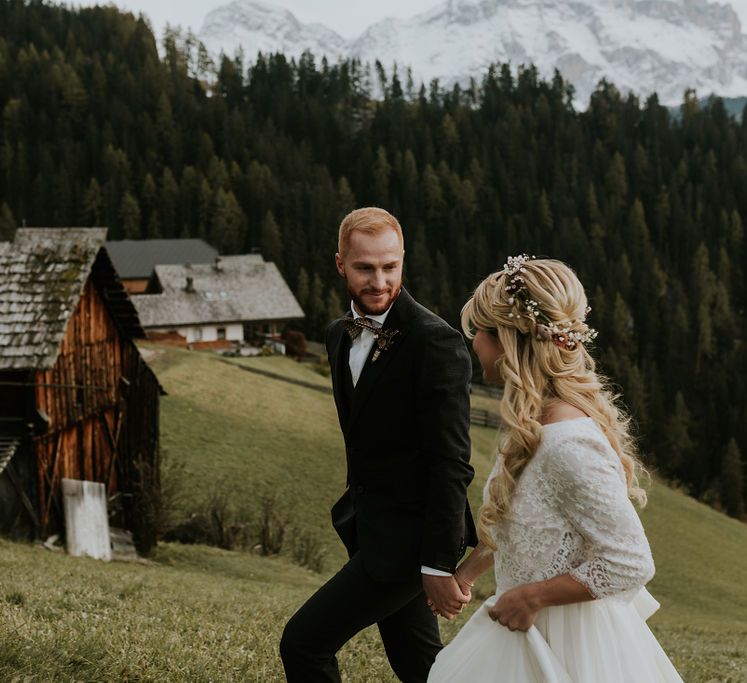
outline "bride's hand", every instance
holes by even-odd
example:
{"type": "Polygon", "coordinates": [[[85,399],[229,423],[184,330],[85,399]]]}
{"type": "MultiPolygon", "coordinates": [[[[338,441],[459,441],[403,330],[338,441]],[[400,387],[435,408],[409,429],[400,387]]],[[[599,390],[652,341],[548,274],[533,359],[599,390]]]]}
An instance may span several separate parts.
{"type": "Polygon", "coordinates": [[[535,622],[539,609],[534,600],[530,583],[509,590],[503,593],[496,602],[489,610],[489,615],[493,620],[498,622],[512,631],[527,631],[535,622]]]}

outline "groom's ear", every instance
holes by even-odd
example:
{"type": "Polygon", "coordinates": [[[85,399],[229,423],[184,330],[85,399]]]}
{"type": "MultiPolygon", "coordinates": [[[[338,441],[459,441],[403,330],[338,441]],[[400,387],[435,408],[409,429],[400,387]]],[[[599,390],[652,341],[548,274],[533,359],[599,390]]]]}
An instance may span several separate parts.
{"type": "Polygon", "coordinates": [[[335,262],[338,273],[343,277],[345,277],[345,273],[344,266],[342,259],[339,253],[335,253],[335,262]]]}

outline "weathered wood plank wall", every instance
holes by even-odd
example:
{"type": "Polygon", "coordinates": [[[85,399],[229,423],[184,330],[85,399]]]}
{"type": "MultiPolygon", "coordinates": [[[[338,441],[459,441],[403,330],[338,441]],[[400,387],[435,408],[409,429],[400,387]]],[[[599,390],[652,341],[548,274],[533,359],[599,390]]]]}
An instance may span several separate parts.
{"type": "MultiPolygon", "coordinates": [[[[68,324],[57,361],[52,369],[36,372],[36,405],[49,416],[49,431],[33,440],[38,464],[38,482],[40,518],[45,532],[61,526],[63,511],[60,484],[62,478],[79,479],[105,483],[110,500],[117,493],[133,497],[143,466],[138,469],[133,463],[141,462],[157,471],[158,406],[158,385],[132,341],[123,338],[94,283],[90,278],[68,324]]],[[[126,518],[122,523],[132,529],[138,523],[132,499],[123,502],[126,518]]]]}

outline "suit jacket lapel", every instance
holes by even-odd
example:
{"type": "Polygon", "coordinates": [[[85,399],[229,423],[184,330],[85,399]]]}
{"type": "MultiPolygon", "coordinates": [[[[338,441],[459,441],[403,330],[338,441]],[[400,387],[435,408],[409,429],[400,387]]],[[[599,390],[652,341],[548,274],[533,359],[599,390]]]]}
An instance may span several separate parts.
{"type": "MultiPolygon", "coordinates": [[[[331,339],[332,361],[331,365],[333,384],[333,393],[341,426],[344,432],[348,421],[350,408],[345,397],[344,383],[346,380],[345,369],[343,364],[348,362],[348,353],[345,352],[349,347],[348,336],[342,324],[337,324],[332,333],[335,336],[331,339]]],[[[348,312],[347,317],[352,317],[352,313],[348,312]]]]}
{"type": "Polygon", "coordinates": [[[403,287],[398,297],[384,323],[383,329],[399,329],[399,334],[395,336],[390,347],[381,352],[375,363],[371,361],[376,348],[376,343],[373,345],[355,388],[352,406],[345,433],[349,433],[360,415],[365,404],[369,398],[378,381],[397,352],[407,331],[407,310],[412,299],[403,287]]]}

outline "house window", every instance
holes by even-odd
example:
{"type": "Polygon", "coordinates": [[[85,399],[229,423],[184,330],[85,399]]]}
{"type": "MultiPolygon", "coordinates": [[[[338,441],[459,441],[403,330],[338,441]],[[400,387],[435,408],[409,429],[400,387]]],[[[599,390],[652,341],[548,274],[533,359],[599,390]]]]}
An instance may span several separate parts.
{"type": "Polygon", "coordinates": [[[201,341],[202,339],[202,329],[200,328],[195,328],[193,331],[193,341],[201,341]]]}
{"type": "Polygon", "coordinates": [[[218,340],[225,340],[226,338],[226,328],[222,327],[218,327],[220,328],[217,328],[217,336],[218,340]]]}

